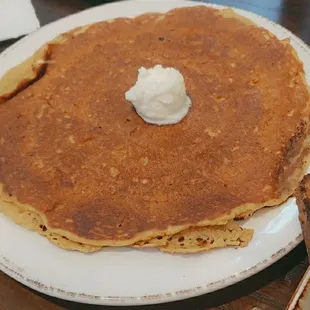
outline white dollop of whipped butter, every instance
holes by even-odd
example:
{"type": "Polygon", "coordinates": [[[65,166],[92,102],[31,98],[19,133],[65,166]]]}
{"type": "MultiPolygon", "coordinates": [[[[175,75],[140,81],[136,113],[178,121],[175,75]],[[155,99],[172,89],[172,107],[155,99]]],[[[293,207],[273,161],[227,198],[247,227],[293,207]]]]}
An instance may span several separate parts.
{"type": "Polygon", "coordinates": [[[131,89],[126,92],[125,96],[126,100],[131,101],[140,117],[145,121],[152,124],[163,125],[179,123],[187,114],[191,105],[191,100],[187,95],[183,76],[178,70],[169,67],[165,68],[160,65],[156,65],[155,67],[148,69],[141,67],[139,70],[138,78],[136,84],[131,89]]]}

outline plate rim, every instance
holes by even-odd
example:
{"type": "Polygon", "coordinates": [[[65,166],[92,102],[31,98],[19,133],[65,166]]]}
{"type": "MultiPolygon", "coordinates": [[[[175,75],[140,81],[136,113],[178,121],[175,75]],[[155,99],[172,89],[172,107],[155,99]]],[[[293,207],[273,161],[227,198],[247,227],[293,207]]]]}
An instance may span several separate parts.
{"type": "Polygon", "coordinates": [[[279,260],[295,248],[303,239],[302,234],[299,234],[294,241],[291,242],[286,246],[282,248],[268,258],[249,268],[239,273],[231,275],[230,277],[214,282],[208,284],[204,286],[197,286],[189,289],[162,294],[152,295],[147,295],[138,297],[134,296],[101,296],[79,293],[71,292],[60,289],[49,287],[30,277],[22,273],[22,271],[18,272],[18,266],[14,267],[17,271],[9,267],[9,259],[1,255],[0,256],[0,270],[10,277],[22,284],[36,291],[52,297],[74,302],[85,304],[89,304],[107,306],[134,306],[151,305],[174,302],[204,295],[220,290],[244,280],[254,275],[270,266],[279,260]]]}
{"type": "MultiPolygon", "coordinates": [[[[297,237],[286,246],[282,248],[268,258],[251,267],[246,269],[241,272],[232,275],[226,278],[203,286],[199,286],[184,290],[161,294],[140,296],[121,296],[117,297],[111,296],[99,296],[70,292],[63,290],[49,287],[22,273],[17,266],[10,267],[10,260],[0,254],[0,270],[15,280],[30,288],[47,295],[65,300],[83,303],[112,306],[126,306],[156,304],[182,300],[210,293],[234,284],[243,280],[261,271],[276,262],[295,248],[303,239],[301,232],[297,237]]],[[[229,8],[233,9],[236,13],[244,13],[257,19],[260,19],[270,24],[274,27],[290,36],[291,39],[310,56],[310,49],[307,44],[289,30],[277,23],[265,17],[247,10],[240,9],[233,6],[220,5],[216,4],[197,1],[186,0],[178,1],[183,8],[185,4],[194,5],[202,5],[220,9],[229,8]]],[[[56,24],[86,13],[97,10],[103,7],[120,5],[123,3],[136,3],[138,0],[126,0],[124,1],[118,1],[111,3],[107,3],[84,10],[58,19],[42,27],[19,40],[4,50],[0,54],[0,60],[13,50],[33,36],[40,32],[42,28],[48,28],[52,27],[56,24]]],[[[155,1],[142,1],[144,2],[153,2],[155,1]]]]}

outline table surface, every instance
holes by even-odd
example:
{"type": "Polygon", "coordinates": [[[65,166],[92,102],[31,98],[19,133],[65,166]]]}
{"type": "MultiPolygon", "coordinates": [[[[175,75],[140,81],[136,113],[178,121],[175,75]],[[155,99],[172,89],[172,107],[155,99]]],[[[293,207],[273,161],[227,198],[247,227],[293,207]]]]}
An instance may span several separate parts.
{"type": "MultiPolygon", "coordinates": [[[[138,309],[158,310],[169,309],[175,310],[179,309],[202,310],[208,309],[237,310],[284,310],[299,282],[308,265],[304,244],[301,244],[288,255],[273,265],[256,275],[228,288],[200,297],[179,302],[154,306],[142,307],[138,309]]],[[[257,13],[283,25],[305,41],[309,46],[310,42],[310,0],[209,0],[211,2],[240,8],[257,13]]],[[[119,308],[91,306],[69,302],[49,297],[31,290],[18,283],[0,272],[0,310],[14,310],[18,309],[29,310],[61,310],[65,309],[82,310],[92,309],[105,310],[114,310],[119,308]]],[[[57,19],[90,7],[107,2],[102,0],[32,0],[42,26],[57,19]]],[[[15,39],[0,43],[0,52],[16,41],[15,39]]],[[[131,310],[137,307],[130,307],[131,310]]]]}

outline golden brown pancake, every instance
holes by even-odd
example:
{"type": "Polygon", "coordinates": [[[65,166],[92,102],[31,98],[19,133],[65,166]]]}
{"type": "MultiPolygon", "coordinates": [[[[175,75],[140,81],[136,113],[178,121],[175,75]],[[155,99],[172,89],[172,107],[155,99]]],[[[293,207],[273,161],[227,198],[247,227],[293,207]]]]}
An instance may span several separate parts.
{"type": "MultiPolygon", "coordinates": [[[[232,221],[225,225],[204,227],[192,227],[172,236],[158,236],[149,240],[140,241],[132,246],[136,248],[158,248],[164,252],[177,253],[194,253],[229,246],[246,246],[253,237],[253,231],[250,229],[244,229],[232,221]]],[[[41,217],[35,212],[21,209],[15,204],[2,201],[0,205],[0,211],[16,223],[30,230],[32,230],[48,238],[48,240],[57,246],[67,250],[76,250],[87,253],[97,251],[101,249],[100,247],[72,241],[67,238],[49,230],[44,224],[41,217]]]]}
{"type": "Polygon", "coordinates": [[[65,237],[71,241],[96,247],[132,245],[137,242],[159,236],[173,235],[194,226],[222,226],[235,217],[244,217],[265,206],[278,205],[292,194],[305,171],[308,152],[309,94],[304,76],[303,66],[289,42],[279,40],[268,31],[240,18],[229,10],[220,11],[202,6],[172,10],[166,14],[146,14],[134,19],[122,18],[95,24],[69,33],[47,46],[46,66],[24,86],[14,79],[19,71],[18,67],[9,73],[11,87],[2,87],[9,80],[5,76],[0,83],[0,91],[3,95],[0,107],[0,179],[2,200],[12,202],[23,210],[31,211],[38,215],[49,232],[65,237]],[[157,64],[174,67],[182,73],[193,105],[187,117],[176,125],[162,126],[151,125],[143,121],[125,99],[124,94],[136,81],[138,68],[151,67],[157,64]]]}
{"type": "Polygon", "coordinates": [[[159,247],[161,251],[172,253],[195,253],[212,249],[225,247],[228,246],[246,246],[253,237],[253,230],[240,227],[236,222],[232,221],[224,225],[204,227],[193,227],[178,233],[172,236],[159,236],[147,241],[140,241],[134,245],[134,247],[143,248],[150,248],[159,247]]]}
{"type": "Polygon", "coordinates": [[[67,250],[76,250],[87,253],[97,251],[101,249],[101,247],[89,245],[77,242],[72,241],[65,237],[51,231],[45,226],[40,215],[35,212],[23,209],[19,207],[15,204],[1,201],[0,206],[0,211],[16,223],[23,227],[36,232],[45,237],[51,242],[57,246],[63,248],[67,250]]]}

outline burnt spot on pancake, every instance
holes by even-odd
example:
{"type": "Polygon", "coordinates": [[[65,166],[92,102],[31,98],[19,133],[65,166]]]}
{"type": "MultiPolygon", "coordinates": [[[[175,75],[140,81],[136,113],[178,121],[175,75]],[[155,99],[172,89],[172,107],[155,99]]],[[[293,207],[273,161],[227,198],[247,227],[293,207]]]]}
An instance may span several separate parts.
{"type": "Polygon", "coordinates": [[[40,225],[41,230],[42,230],[44,233],[47,229],[45,225],[40,225]]]}

